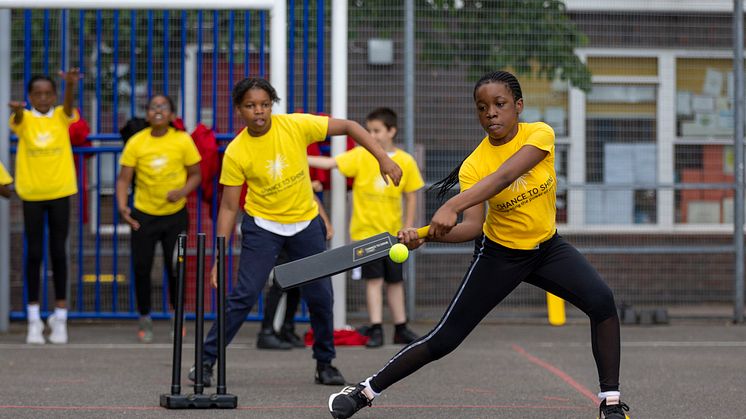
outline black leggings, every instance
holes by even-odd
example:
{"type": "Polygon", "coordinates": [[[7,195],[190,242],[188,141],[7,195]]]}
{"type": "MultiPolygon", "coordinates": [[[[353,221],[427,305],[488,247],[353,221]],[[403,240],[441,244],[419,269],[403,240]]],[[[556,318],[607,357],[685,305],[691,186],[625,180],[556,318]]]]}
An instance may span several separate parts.
{"type": "Polygon", "coordinates": [[[44,221],[46,215],[48,220],[49,232],[49,246],[53,273],[55,300],[66,300],[67,271],[67,261],[66,246],[69,229],[70,205],[69,196],[57,199],[42,201],[23,201],[23,208],[24,226],[27,243],[26,276],[28,295],[28,301],[31,305],[40,301],[40,271],[43,255],[44,221]]]}
{"type": "Polygon", "coordinates": [[[404,348],[387,363],[370,381],[373,391],[380,392],[432,361],[439,359],[451,352],[459,345],[486,315],[522,282],[527,282],[560,297],[577,307],[590,317],[592,351],[598,371],[601,391],[619,391],[620,340],[619,321],[612,292],[596,271],[582,255],[559,235],[555,235],[536,250],[518,250],[506,248],[484,237],[478,241],[474,258],[457,292],[439,323],[427,334],[404,348]]]}
{"type": "Polygon", "coordinates": [[[163,253],[163,263],[166,273],[169,286],[169,299],[171,306],[175,306],[176,293],[175,256],[174,251],[179,233],[186,233],[188,225],[188,216],[186,207],[174,214],[162,216],[149,215],[136,209],[132,211],[132,217],[140,223],[140,229],[132,232],[131,240],[132,246],[132,254],[134,269],[136,294],[138,310],[141,316],[149,315],[151,311],[151,272],[154,259],[156,243],[160,241],[163,253]]]}

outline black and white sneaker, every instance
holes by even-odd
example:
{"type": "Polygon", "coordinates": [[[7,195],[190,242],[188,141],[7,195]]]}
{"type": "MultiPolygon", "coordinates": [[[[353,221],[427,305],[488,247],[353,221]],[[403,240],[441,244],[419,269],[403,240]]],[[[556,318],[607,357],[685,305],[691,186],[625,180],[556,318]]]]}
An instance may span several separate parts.
{"type": "Polygon", "coordinates": [[[618,396],[614,396],[612,397],[608,397],[602,401],[599,407],[599,412],[598,419],[631,419],[624,411],[629,411],[629,407],[624,403],[620,401],[618,396]]]}
{"type": "Polygon", "coordinates": [[[343,388],[340,392],[330,395],[328,403],[329,411],[333,418],[338,419],[345,419],[350,417],[355,413],[364,407],[371,406],[372,399],[367,396],[364,391],[366,387],[362,383],[355,386],[348,386],[343,388]]]}

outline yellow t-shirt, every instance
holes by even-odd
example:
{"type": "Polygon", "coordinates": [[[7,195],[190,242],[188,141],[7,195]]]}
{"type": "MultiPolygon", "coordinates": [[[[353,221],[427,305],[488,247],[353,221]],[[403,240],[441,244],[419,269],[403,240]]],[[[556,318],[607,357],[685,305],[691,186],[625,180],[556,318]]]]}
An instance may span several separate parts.
{"type": "Polygon", "coordinates": [[[518,133],[509,143],[494,147],[486,137],[464,162],[460,170],[459,177],[461,190],[465,191],[482,179],[495,171],[509,158],[525,145],[531,145],[548,152],[547,156],[531,170],[518,178],[515,182],[488,200],[488,209],[483,231],[488,238],[504,246],[515,249],[534,249],[542,242],[550,238],[556,232],[556,175],[554,165],[555,152],[554,143],[555,138],[553,128],[542,122],[520,123],[518,133]]]}
{"type": "Polygon", "coordinates": [[[325,139],[328,128],[328,117],[305,114],[272,115],[270,130],[260,137],[252,137],[246,129],[242,130],[227,147],[224,155],[220,179],[220,183],[227,186],[242,186],[245,182],[248,187],[244,209],[249,215],[281,223],[288,224],[310,220],[318,216],[318,208],[313,196],[306,150],[308,145],[325,139]]]}
{"type": "Polygon", "coordinates": [[[353,207],[350,225],[351,240],[360,240],[384,232],[395,234],[402,228],[402,197],[403,193],[413,192],[423,187],[424,183],[414,158],[403,150],[397,149],[391,157],[402,168],[402,177],[400,183],[397,187],[391,181],[387,186],[381,176],[379,164],[375,157],[363,147],[357,147],[334,157],[341,173],[347,177],[353,177],[353,207]]]}
{"type": "Polygon", "coordinates": [[[14,115],[10,116],[10,128],[15,132],[19,139],[16,160],[16,192],[21,199],[27,201],[40,201],[51,200],[66,197],[77,193],[77,181],[69,135],[69,126],[80,118],[76,110],[73,117],[67,117],[62,106],[57,106],[53,111],[51,117],[37,115],[26,109],[21,122],[17,126],[14,122],[14,115]]]}
{"type": "Polygon", "coordinates": [[[7,171],[1,161],[0,164],[0,185],[7,185],[12,183],[13,182],[13,178],[11,176],[7,171]]]}
{"type": "Polygon", "coordinates": [[[150,215],[170,215],[179,211],[186,205],[186,197],[174,202],[169,202],[167,198],[168,192],[184,187],[187,177],[186,166],[191,166],[200,162],[201,157],[191,137],[185,132],[169,128],[165,136],[155,137],[151,135],[152,129],[147,127],[129,139],[124,147],[120,161],[121,166],[133,167],[135,171],[135,186],[134,207],[140,211],[150,215]]]}

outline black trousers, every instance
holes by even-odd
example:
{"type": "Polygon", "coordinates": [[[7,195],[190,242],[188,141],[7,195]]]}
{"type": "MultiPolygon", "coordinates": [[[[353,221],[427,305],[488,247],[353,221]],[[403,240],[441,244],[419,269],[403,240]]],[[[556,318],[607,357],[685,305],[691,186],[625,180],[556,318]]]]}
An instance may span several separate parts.
{"type": "Polygon", "coordinates": [[[169,299],[171,306],[175,307],[176,291],[175,260],[175,248],[178,235],[187,231],[188,225],[188,214],[185,207],[177,213],[163,216],[151,215],[142,212],[136,209],[132,210],[132,217],[140,223],[140,229],[132,232],[131,241],[135,280],[135,286],[138,310],[141,316],[151,314],[151,273],[155,254],[156,244],[161,243],[163,255],[163,263],[166,271],[169,288],[169,299]]]}
{"type": "Polygon", "coordinates": [[[51,257],[55,296],[55,300],[66,300],[67,266],[66,244],[69,230],[70,204],[70,197],[64,197],[58,199],[42,201],[23,201],[24,228],[27,242],[26,275],[28,298],[28,303],[38,303],[40,291],[40,271],[43,255],[44,220],[47,216],[49,230],[49,248],[51,257]]]}
{"type": "Polygon", "coordinates": [[[557,295],[582,310],[590,318],[592,352],[596,363],[601,391],[616,391],[619,387],[620,347],[619,321],[612,291],[586,259],[559,235],[555,235],[534,250],[521,250],[509,249],[483,237],[476,244],[474,259],[445,313],[433,330],[404,348],[396,355],[370,380],[373,390],[380,392],[428,363],[441,358],[456,349],[486,315],[522,282],[526,282],[557,295]]]}

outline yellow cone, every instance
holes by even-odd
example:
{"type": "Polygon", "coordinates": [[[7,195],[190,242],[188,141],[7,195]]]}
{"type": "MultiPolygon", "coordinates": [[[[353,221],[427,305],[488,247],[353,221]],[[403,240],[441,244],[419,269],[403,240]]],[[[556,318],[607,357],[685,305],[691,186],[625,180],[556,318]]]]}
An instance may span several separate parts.
{"type": "Polygon", "coordinates": [[[564,304],[564,300],[552,294],[547,292],[547,299],[548,319],[550,324],[554,326],[560,326],[564,325],[566,321],[566,317],[564,304]]]}

